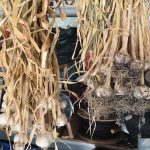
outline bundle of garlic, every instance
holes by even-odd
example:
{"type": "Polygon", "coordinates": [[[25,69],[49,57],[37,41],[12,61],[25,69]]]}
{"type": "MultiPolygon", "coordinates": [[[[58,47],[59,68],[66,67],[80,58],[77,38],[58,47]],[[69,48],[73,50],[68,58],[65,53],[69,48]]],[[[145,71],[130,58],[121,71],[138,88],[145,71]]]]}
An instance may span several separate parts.
{"type": "MultiPolygon", "coordinates": [[[[104,107],[108,108],[107,103],[111,101],[112,108],[116,111],[122,111],[124,112],[140,114],[149,110],[150,106],[148,105],[150,96],[149,72],[150,70],[150,36],[149,13],[150,6],[149,5],[149,0],[141,0],[137,1],[131,0],[119,0],[97,1],[93,0],[85,1],[87,0],[80,1],[76,0],[76,5],[79,25],[78,28],[78,36],[82,46],[81,53],[81,62],[85,71],[85,73],[82,79],[88,86],[87,91],[92,93],[94,92],[96,96],[95,101],[99,96],[99,100],[103,101],[104,107]]],[[[94,105],[93,108],[98,107],[98,105],[94,105]]],[[[100,110],[98,114],[101,114],[100,110]]]]}
{"type": "Polygon", "coordinates": [[[16,134],[14,139],[15,145],[15,149],[23,149],[26,144],[30,145],[34,136],[36,136],[36,144],[42,148],[48,148],[52,142],[56,142],[57,136],[56,125],[62,126],[66,124],[67,120],[66,116],[61,111],[59,98],[60,86],[60,81],[59,68],[55,52],[55,47],[59,34],[59,30],[56,26],[56,34],[51,33],[54,26],[55,18],[54,8],[49,6],[49,0],[40,0],[36,1],[28,0],[2,0],[0,3],[0,7],[3,11],[3,16],[0,22],[0,27],[2,35],[2,47],[0,51],[0,63],[4,70],[0,75],[4,78],[4,85],[0,87],[5,90],[4,99],[2,105],[2,114],[0,114],[0,126],[6,128],[6,132],[8,136],[16,134]],[[52,18],[48,23],[48,16],[52,18]]]}

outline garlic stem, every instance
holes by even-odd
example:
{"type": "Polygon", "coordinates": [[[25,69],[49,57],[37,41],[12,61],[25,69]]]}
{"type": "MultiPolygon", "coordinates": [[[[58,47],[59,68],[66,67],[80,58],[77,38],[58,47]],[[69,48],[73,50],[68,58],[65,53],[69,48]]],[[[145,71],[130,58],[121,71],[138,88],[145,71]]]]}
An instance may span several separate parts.
{"type": "Polygon", "coordinates": [[[144,51],[143,42],[143,38],[141,26],[141,22],[139,20],[139,27],[138,25],[139,31],[139,46],[140,54],[140,58],[142,62],[143,66],[142,64],[142,70],[141,81],[141,85],[144,85],[144,51]]]}
{"type": "Polygon", "coordinates": [[[116,18],[116,22],[115,26],[117,30],[114,32],[113,30],[112,35],[113,33],[112,38],[111,51],[112,49],[109,60],[110,64],[109,68],[108,69],[106,80],[105,86],[108,87],[110,87],[111,77],[111,69],[113,65],[113,60],[114,62],[113,58],[115,53],[117,49],[118,39],[118,30],[120,26],[120,7],[118,2],[116,2],[116,13],[117,17],[116,18]]]}
{"type": "Polygon", "coordinates": [[[58,116],[61,116],[62,113],[60,107],[59,103],[58,102],[57,109],[58,116]]]}
{"type": "Polygon", "coordinates": [[[48,65],[47,61],[49,50],[45,50],[47,51],[42,51],[41,54],[41,67],[45,69],[46,69],[48,65]]]}
{"type": "Polygon", "coordinates": [[[134,60],[136,60],[136,52],[135,54],[136,48],[135,35],[133,35],[135,31],[135,27],[134,22],[132,22],[131,29],[131,54],[134,60]]]}
{"type": "Polygon", "coordinates": [[[133,2],[134,1],[130,0],[130,2],[127,9],[128,9],[128,17],[126,14],[126,10],[124,13],[123,17],[126,17],[123,19],[127,20],[127,23],[124,35],[123,36],[123,42],[121,51],[125,52],[123,53],[128,53],[128,41],[130,29],[131,20],[132,12],[132,8],[133,2]],[[129,19],[126,19],[127,18],[129,19]]]}
{"type": "MultiPolygon", "coordinates": [[[[48,62],[47,61],[49,50],[44,51],[44,49],[41,53],[41,67],[45,69],[48,67],[48,62]]],[[[45,132],[45,116],[44,116],[42,108],[40,108],[40,114],[42,118],[41,121],[41,128],[42,132],[45,132]]],[[[49,97],[48,96],[48,88],[49,84],[48,81],[48,77],[45,77],[45,98],[49,97]]]]}

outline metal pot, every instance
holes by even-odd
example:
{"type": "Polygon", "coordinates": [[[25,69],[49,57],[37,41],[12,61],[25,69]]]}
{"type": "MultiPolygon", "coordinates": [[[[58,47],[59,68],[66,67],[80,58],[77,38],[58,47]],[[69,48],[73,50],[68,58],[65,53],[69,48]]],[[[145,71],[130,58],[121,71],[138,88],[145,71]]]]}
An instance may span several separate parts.
{"type": "Polygon", "coordinates": [[[90,132],[89,128],[90,124],[89,125],[90,120],[86,117],[82,115],[81,111],[78,111],[78,114],[80,118],[81,122],[80,128],[79,131],[80,135],[90,139],[91,137],[94,140],[109,140],[117,137],[119,132],[119,128],[117,124],[116,126],[116,121],[115,119],[107,120],[100,120],[96,121],[96,126],[94,126],[94,123],[91,127],[91,131],[92,131],[90,134],[89,130],[90,132]],[[114,132],[111,131],[116,131],[114,132]],[[93,135],[92,133],[93,131],[93,135]]]}

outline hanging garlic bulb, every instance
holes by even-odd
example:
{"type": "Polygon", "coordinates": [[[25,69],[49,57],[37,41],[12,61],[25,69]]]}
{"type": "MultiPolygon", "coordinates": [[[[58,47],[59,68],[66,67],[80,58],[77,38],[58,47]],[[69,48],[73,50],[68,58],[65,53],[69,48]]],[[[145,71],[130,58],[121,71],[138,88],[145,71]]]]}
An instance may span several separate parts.
{"type": "Polygon", "coordinates": [[[14,137],[14,143],[22,143],[27,144],[28,143],[28,139],[25,135],[21,135],[21,136],[18,134],[17,133],[14,137]]]}
{"type": "Polygon", "coordinates": [[[11,125],[13,126],[10,126],[12,130],[12,131],[16,133],[21,131],[21,123],[20,122],[16,122],[18,123],[11,125]]]}
{"type": "Polygon", "coordinates": [[[17,150],[24,150],[24,144],[20,143],[15,143],[14,149],[17,150]]]}
{"type": "Polygon", "coordinates": [[[14,124],[14,119],[15,118],[11,117],[9,119],[7,123],[7,116],[6,113],[2,113],[1,115],[0,113],[0,126],[2,126],[3,127],[7,125],[8,122],[8,126],[9,124],[10,126],[14,124]]]}
{"type": "Polygon", "coordinates": [[[101,86],[97,88],[96,91],[96,95],[99,97],[105,99],[103,100],[107,100],[110,99],[113,95],[113,90],[109,87],[101,86]]]}
{"type": "Polygon", "coordinates": [[[0,125],[2,126],[6,126],[7,122],[7,117],[5,113],[1,113],[3,114],[0,114],[0,125]]]}
{"type": "Polygon", "coordinates": [[[7,94],[6,92],[3,96],[3,101],[5,101],[6,103],[7,99],[7,94]]]}
{"type": "Polygon", "coordinates": [[[138,99],[140,99],[147,98],[149,95],[149,88],[145,86],[138,86],[134,88],[133,91],[133,96],[138,99]]]}
{"type": "MultiPolygon", "coordinates": [[[[1,111],[4,112],[6,112],[6,110],[8,107],[6,103],[7,101],[6,100],[2,102],[2,107],[1,111]]],[[[10,110],[11,112],[15,112],[15,104],[14,103],[10,105],[9,104],[10,110]]]]}
{"type": "Polygon", "coordinates": [[[125,66],[129,64],[131,60],[130,56],[128,54],[119,52],[119,53],[116,54],[114,58],[114,62],[118,68],[120,66],[125,66]]]}
{"type": "Polygon", "coordinates": [[[130,67],[131,71],[132,69],[133,71],[138,73],[139,72],[142,70],[143,66],[142,62],[139,60],[133,60],[135,61],[131,62],[130,67]]]}
{"type": "Polygon", "coordinates": [[[37,146],[42,148],[46,148],[50,147],[51,144],[53,140],[52,139],[52,135],[50,134],[44,133],[46,134],[41,134],[37,136],[36,141],[37,142],[35,142],[37,146]]]}
{"type": "Polygon", "coordinates": [[[67,101],[65,99],[61,99],[63,100],[60,100],[60,107],[63,111],[67,106],[67,101]]]}
{"type": "Polygon", "coordinates": [[[62,114],[57,116],[56,122],[56,126],[59,127],[65,126],[66,125],[68,120],[67,116],[63,113],[62,114]]]}

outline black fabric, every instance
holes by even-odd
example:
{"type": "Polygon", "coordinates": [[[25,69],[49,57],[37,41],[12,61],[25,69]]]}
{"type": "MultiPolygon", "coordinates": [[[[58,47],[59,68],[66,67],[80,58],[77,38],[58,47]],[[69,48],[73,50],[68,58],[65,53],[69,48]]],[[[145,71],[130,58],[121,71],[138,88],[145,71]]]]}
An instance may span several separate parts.
{"type": "Polygon", "coordinates": [[[131,119],[127,121],[125,119],[125,124],[130,134],[131,139],[134,141],[133,144],[137,144],[138,136],[139,133],[141,133],[141,137],[144,138],[150,138],[150,112],[146,112],[148,113],[145,113],[144,118],[145,116],[145,124],[142,125],[141,123],[141,129],[139,129],[139,116],[135,115],[133,115],[131,119]]]}
{"type": "MultiPolygon", "coordinates": [[[[106,140],[116,138],[116,135],[117,137],[119,133],[113,134],[110,133],[111,129],[114,129],[118,127],[115,122],[116,121],[109,122],[105,121],[107,122],[102,122],[98,121],[97,123],[96,121],[96,126],[95,131],[94,129],[94,125],[91,126],[92,131],[94,130],[94,133],[92,137],[93,140],[101,140],[108,139],[106,140]]],[[[87,132],[89,128],[89,120],[81,117],[80,115],[81,122],[80,129],[79,128],[79,133],[83,136],[90,139],[91,137],[91,136],[90,132],[87,132]]]]}
{"type": "MultiPolygon", "coordinates": [[[[60,65],[65,64],[67,64],[71,62],[72,60],[73,62],[72,57],[72,56],[74,52],[75,46],[76,48],[77,36],[77,28],[72,28],[64,29],[60,28],[60,32],[59,39],[56,45],[56,52],[58,60],[58,62],[60,65]]],[[[78,44],[76,52],[76,56],[77,56],[81,47],[80,48],[80,44],[78,44]]],[[[54,31],[55,33],[55,29],[53,29],[54,31]]]]}

